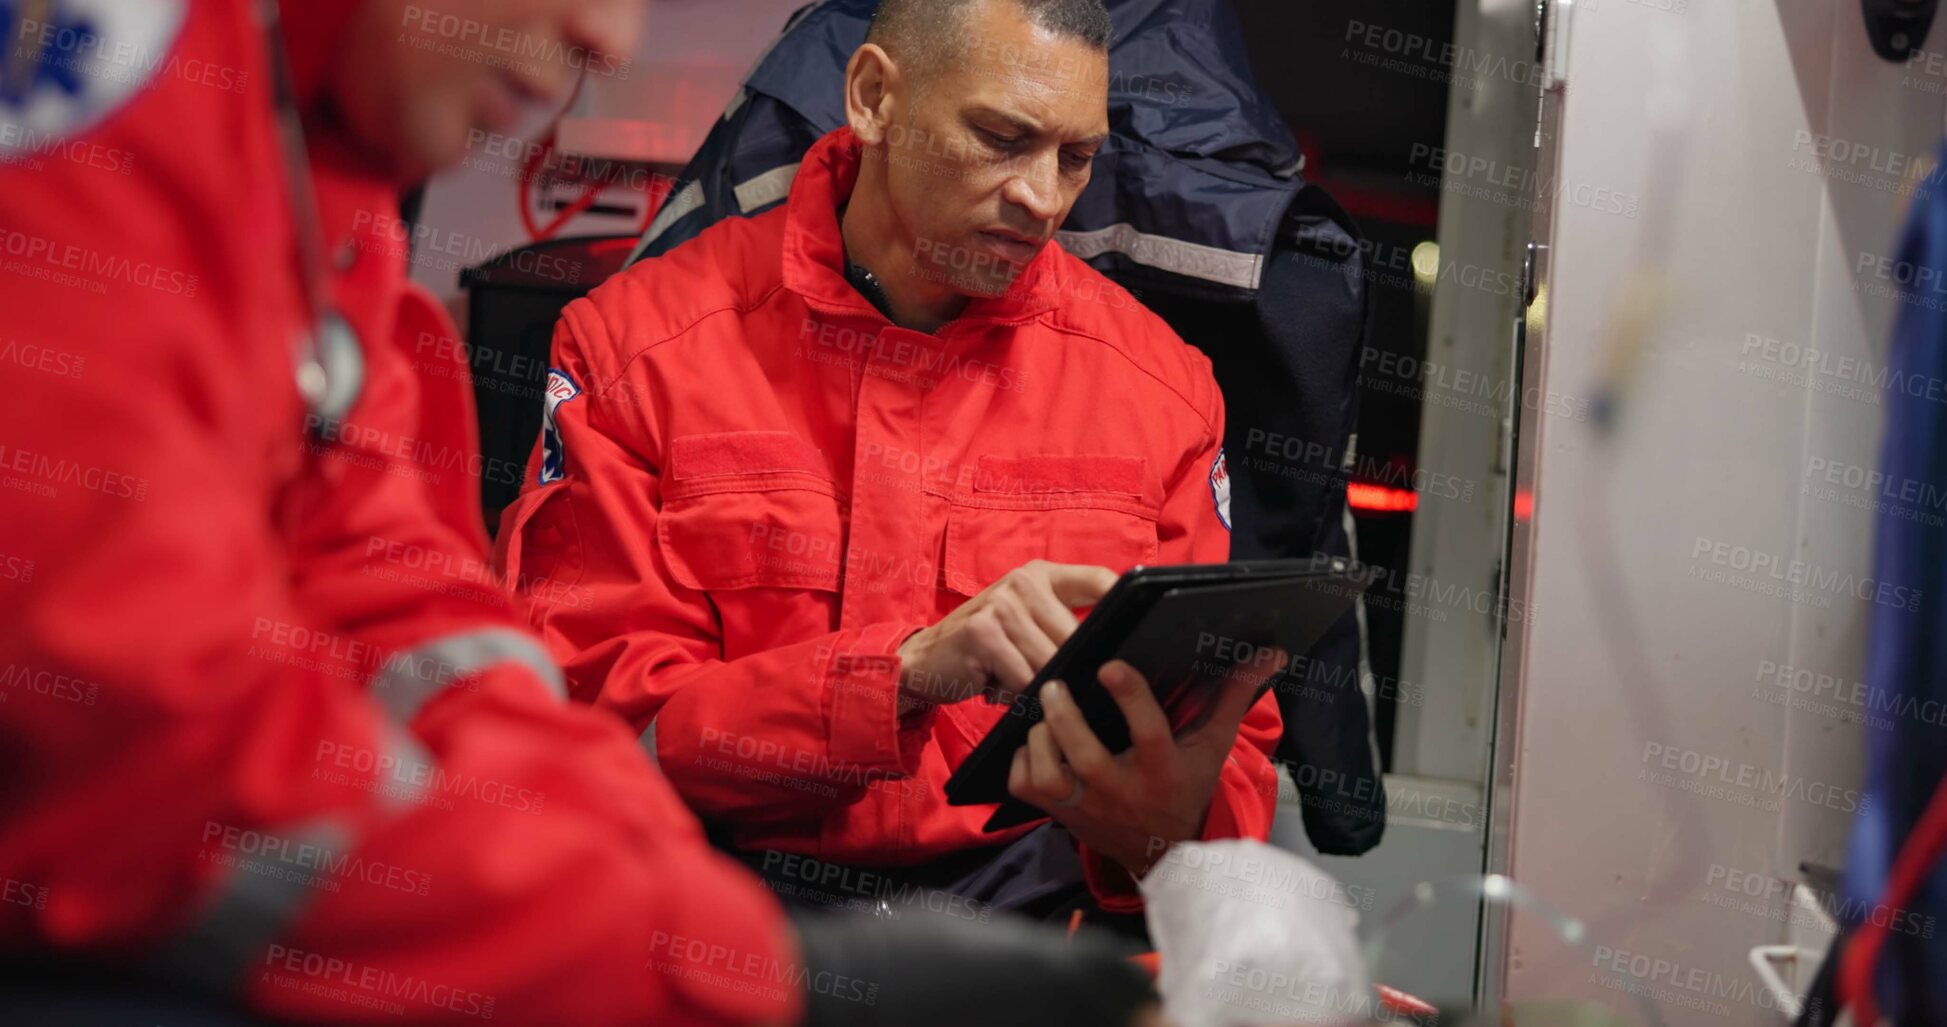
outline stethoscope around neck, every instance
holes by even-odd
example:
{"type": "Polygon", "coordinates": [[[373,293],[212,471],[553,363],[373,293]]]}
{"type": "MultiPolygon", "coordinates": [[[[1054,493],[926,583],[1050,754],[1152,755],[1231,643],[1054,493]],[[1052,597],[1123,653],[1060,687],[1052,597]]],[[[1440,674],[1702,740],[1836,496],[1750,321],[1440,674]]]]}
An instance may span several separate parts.
{"type": "Polygon", "coordinates": [[[258,16],[270,63],[287,200],[296,239],[295,266],[304,290],[308,324],[294,342],[295,384],[307,410],[306,431],[316,442],[333,442],[362,390],[365,367],[364,351],[356,331],[331,301],[321,225],[292,69],[282,29],[279,0],[257,0],[258,16]]]}

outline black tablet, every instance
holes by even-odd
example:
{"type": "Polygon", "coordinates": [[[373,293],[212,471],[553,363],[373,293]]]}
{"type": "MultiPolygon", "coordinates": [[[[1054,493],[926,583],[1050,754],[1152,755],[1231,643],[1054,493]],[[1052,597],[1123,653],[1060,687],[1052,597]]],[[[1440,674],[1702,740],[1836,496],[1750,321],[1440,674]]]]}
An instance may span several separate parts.
{"type": "Polygon", "coordinates": [[[990,832],[1030,821],[1046,814],[1007,795],[1007,780],[1014,753],[1043,714],[1037,692],[1048,679],[1064,681],[1093,731],[1110,752],[1121,752],[1129,746],[1128,728],[1118,706],[1096,679],[1101,665],[1121,657],[1143,674],[1178,732],[1194,727],[1218,684],[1241,663],[1273,659],[1276,648],[1301,657],[1373,581],[1373,570],[1341,560],[1274,560],[1223,564],[1138,567],[1122,576],[950,778],[944,790],[950,805],[1003,804],[985,826],[990,832]]]}

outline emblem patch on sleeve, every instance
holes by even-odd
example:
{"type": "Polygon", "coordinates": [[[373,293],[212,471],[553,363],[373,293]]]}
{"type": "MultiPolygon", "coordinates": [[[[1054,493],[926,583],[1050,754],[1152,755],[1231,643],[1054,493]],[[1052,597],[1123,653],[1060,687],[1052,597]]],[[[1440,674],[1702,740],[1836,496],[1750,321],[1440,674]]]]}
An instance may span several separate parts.
{"type": "Polygon", "coordinates": [[[87,131],[132,98],[159,75],[178,73],[172,49],[183,25],[186,11],[184,0],[0,0],[0,141],[0,155],[31,152],[87,131]]]}
{"type": "Polygon", "coordinates": [[[557,411],[560,406],[580,395],[581,390],[564,371],[550,367],[545,388],[545,403],[542,442],[542,459],[537,479],[541,485],[565,478],[565,452],[557,421],[557,411]]]}
{"type": "Polygon", "coordinates": [[[1219,519],[1227,531],[1231,529],[1232,525],[1230,510],[1231,484],[1224,451],[1221,447],[1210,469],[1209,479],[1213,500],[1219,519]]]}

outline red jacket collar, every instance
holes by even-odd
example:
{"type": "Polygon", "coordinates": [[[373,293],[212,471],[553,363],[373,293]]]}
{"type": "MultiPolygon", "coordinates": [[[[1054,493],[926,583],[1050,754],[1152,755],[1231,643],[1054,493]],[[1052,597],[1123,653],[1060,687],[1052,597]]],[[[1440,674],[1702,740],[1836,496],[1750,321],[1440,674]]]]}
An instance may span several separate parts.
{"type": "MultiPolygon", "coordinates": [[[[839,127],[816,142],[804,156],[788,196],[782,250],[784,285],[816,308],[832,313],[862,314],[882,321],[886,319],[845,279],[843,245],[837,210],[850,196],[857,181],[863,150],[848,127],[839,127]]],[[[1052,242],[1035,257],[1001,296],[975,298],[952,325],[972,321],[1025,322],[1054,307],[1057,296],[1055,265],[1059,260],[1058,244],[1052,242]]]]}

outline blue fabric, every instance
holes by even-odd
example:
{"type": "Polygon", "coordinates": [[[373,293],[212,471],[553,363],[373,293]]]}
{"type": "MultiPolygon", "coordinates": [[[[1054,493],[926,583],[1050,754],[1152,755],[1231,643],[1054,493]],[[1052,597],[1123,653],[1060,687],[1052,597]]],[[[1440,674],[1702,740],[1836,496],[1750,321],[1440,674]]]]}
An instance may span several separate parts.
{"type": "MultiPolygon", "coordinates": [[[[1947,531],[1942,523],[1947,492],[1947,326],[1947,189],[1933,188],[1917,193],[1893,270],[1894,280],[1911,282],[1900,295],[1883,390],[1885,413],[1873,579],[1919,591],[1918,602],[1872,604],[1868,637],[1867,801],[1852,834],[1846,881],[1854,921],[1873,913],[1896,854],[1947,770],[1947,730],[1941,722],[1947,702],[1947,531]]],[[[1895,920],[1879,967],[1881,1010],[1901,1023],[1947,1023],[1947,873],[1938,865],[1904,916],[1895,920]]]]}
{"type": "MultiPolygon", "coordinates": [[[[1245,53],[1240,29],[1226,4],[1209,0],[1121,0],[1108,4],[1115,30],[1111,52],[1110,107],[1111,137],[1098,158],[1091,183],[1063,228],[1084,233],[1128,221],[1150,232],[1230,251],[1268,254],[1292,196],[1305,184],[1297,173],[1299,154],[1294,137],[1233,56],[1245,53]]],[[[723,217],[758,213],[771,203],[742,208],[731,191],[735,185],[799,159],[812,141],[843,124],[842,72],[851,53],[863,42],[877,0],[827,0],[795,13],[784,34],[746,79],[742,101],[712,133],[677,187],[695,179],[704,189],[706,203],[650,243],[643,255],[658,256],[723,217]]],[[[1207,289],[1213,295],[1244,296],[1249,290],[1207,289]]]]}
{"type": "Polygon", "coordinates": [[[785,857],[773,851],[748,852],[729,847],[725,850],[759,875],[787,906],[864,913],[881,916],[937,916],[982,921],[1000,914],[1065,925],[1076,910],[1083,911],[1089,924],[1141,942],[1131,952],[1151,950],[1143,913],[1114,913],[1103,910],[1087,887],[1076,841],[1066,829],[1050,821],[1005,845],[965,851],[930,864],[901,868],[863,868],[823,862],[811,857],[785,857]]]}

